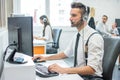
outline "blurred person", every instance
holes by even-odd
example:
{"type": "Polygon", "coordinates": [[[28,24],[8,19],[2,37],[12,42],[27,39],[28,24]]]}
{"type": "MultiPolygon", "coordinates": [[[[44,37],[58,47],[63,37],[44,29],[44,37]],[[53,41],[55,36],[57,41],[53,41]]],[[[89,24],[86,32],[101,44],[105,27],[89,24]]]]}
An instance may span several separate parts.
{"type": "Polygon", "coordinates": [[[43,40],[47,42],[53,42],[52,33],[52,28],[48,19],[46,15],[42,15],[41,17],[40,15],[40,23],[44,25],[43,28],[42,37],[38,37],[34,36],[34,39],[41,40],[43,40]]]}
{"type": "Polygon", "coordinates": [[[119,33],[117,27],[117,23],[113,23],[112,25],[111,34],[114,36],[119,36],[119,33]]]}
{"type": "Polygon", "coordinates": [[[111,36],[110,32],[109,31],[109,26],[106,24],[108,20],[108,16],[107,15],[103,15],[102,17],[102,21],[97,23],[96,28],[96,30],[100,32],[103,36],[111,36]]]}

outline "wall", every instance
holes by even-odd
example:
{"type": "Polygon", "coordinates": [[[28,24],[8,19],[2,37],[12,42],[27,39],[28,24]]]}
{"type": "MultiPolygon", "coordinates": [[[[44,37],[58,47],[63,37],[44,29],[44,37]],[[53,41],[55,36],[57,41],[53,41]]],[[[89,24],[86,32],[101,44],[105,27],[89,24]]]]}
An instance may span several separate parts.
{"type": "Polygon", "coordinates": [[[115,18],[120,18],[120,10],[119,12],[120,4],[120,0],[88,0],[90,1],[86,0],[73,0],[75,1],[79,1],[83,3],[88,6],[96,8],[95,9],[95,19],[96,21],[100,21],[103,14],[107,15],[108,17],[108,24],[110,25],[114,22],[115,18]]]}
{"type": "MultiPolygon", "coordinates": [[[[0,59],[2,63],[2,57],[3,59],[4,52],[8,44],[8,37],[7,30],[1,29],[0,30],[0,59]]],[[[0,80],[4,80],[4,72],[3,72],[1,77],[0,80]]],[[[0,63],[0,68],[1,66],[2,65],[4,65],[0,63]]]]}
{"type": "Polygon", "coordinates": [[[4,27],[3,25],[1,29],[0,27],[0,57],[4,52],[4,51],[8,44],[8,37],[7,24],[7,17],[11,15],[9,14],[13,11],[12,8],[12,0],[6,0],[5,3],[6,7],[5,5],[6,9],[5,7],[5,11],[6,25],[4,27]]]}
{"type": "Polygon", "coordinates": [[[2,54],[7,46],[8,42],[8,35],[7,30],[2,30],[4,31],[0,31],[0,54],[2,54]]]}

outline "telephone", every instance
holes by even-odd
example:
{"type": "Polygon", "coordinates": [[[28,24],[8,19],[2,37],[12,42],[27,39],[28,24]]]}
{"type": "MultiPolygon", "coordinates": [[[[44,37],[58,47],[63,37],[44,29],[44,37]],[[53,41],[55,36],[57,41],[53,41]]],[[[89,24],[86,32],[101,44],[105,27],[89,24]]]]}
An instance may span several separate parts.
{"type": "Polygon", "coordinates": [[[18,50],[14,49],[13,50],[9,56],[6,61],[10,63],[23,64],[28,62],[26,61],[25,61],[23,57],[18,57],[14,58],[15,55],[17,51],[18,50]]]}

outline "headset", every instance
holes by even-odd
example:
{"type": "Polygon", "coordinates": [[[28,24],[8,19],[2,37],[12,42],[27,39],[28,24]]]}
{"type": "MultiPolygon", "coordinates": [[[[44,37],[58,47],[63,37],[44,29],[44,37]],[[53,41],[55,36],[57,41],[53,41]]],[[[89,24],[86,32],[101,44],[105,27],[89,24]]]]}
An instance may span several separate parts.
{"type": "Polygon", "coordinates": [[[89,13],[89,7],[85,6],[82,6],[82,7],[85,11],[82,15],[82,17],[80,17],[79,25],[82,25],[85,20],[85,23],[88,19],[89,13]]]}
{"type": "Polygon", "coordinates": [[[43,18],[43,22],[46,23],[47,22],[47,18],[43,18]]]}
{"type": "Polygon", "coordinates": [[[88,19],[89,14],[90,12],[90,8],[87,6],[85,6],[85,10],[86,8],[84,15],[83,13],[82,19],[83,21],[87,21],[88,19]]]}

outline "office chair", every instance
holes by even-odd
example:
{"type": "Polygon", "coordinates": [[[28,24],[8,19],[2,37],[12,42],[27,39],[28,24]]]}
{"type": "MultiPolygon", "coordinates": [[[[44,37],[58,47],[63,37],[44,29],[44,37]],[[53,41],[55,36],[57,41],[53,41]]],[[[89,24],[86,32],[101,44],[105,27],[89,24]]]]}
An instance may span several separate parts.
{"type": "Polygon", "coordinates": [[[120,27],[117,27],[119,34],[120,37],[120,27]]]}
{"type": "MultiPolygon", "coordinates": [[[[46,52],[48,54],[50,54],[57,53],[59,48],[59,41],[62,30],[63,29],[53,29],[53,41],[51,46],[47,47],[46,52]]],[[[52,43],[47,43],[50,44],[52,43]]]]}
{"type": "Polygon", "coordinates": [[[103,63],[103,79],[106,80],[112,80],[112,76],[114,67],[118,56],[120,52],[120,38],[104,38],[104,50],[103,63]]]}

